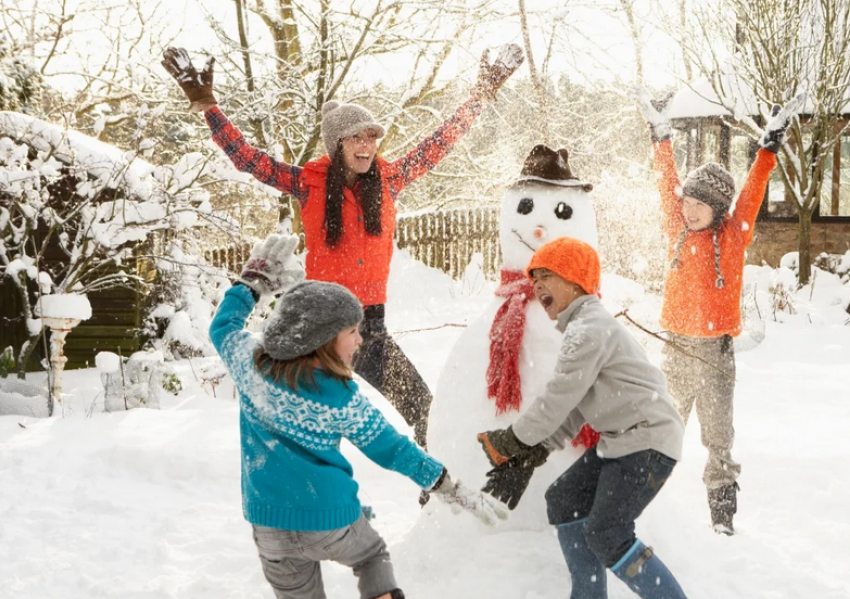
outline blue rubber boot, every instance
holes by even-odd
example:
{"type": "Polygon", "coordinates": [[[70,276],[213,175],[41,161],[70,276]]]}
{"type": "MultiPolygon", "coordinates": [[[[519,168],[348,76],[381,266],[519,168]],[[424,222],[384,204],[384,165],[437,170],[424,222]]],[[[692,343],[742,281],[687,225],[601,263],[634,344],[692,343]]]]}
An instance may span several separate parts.
{"type": "Polygon", "coordinates": [[[584,533],[583,526],[585,519],[579,521],[556,526],[558,537],[572,580],[572,588],[570,599],[608,599],[606,569],[594,553],[589,549],[584,533]]]}
{"type": "Polygon", "coordinates": [[[642,599],[687,599],[683,591],[671,573],[650,547],[646,546],[638,539],[625,555],[611,568],[612,572],[642,599]]]}

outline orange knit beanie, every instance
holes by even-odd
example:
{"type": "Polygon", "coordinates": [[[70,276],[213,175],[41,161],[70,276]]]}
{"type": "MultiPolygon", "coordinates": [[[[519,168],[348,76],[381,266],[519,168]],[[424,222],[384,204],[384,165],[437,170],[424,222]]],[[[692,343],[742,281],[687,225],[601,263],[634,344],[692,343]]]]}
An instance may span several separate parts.
{"type": "Polygon", "coordinates": [[[557,274],[566,280],[579,285],[588,294],[598,294],[600,285],[601,268],[598,253],[593,247],[586,243],[577,239],[566,237],[561,237],[543,245],[535,252],[526,270],[526,274],[530,278],[533,270],[539,268],[545,268],[557,274]]]}

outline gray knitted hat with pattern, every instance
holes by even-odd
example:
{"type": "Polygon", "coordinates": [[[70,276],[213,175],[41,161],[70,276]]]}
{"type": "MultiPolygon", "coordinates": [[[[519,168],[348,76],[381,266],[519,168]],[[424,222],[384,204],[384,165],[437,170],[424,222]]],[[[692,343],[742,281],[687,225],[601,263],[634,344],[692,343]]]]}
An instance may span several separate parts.
{"type": "Polygon", "coordinates": [[[735,194],[735,183],[729,172],[718,163],[709,163],[695,169],[689,173],[682,187],[682,196],[690,196],[710,206],[715,211],[715,224],[719,223],[729,210],[735,194]]]}
{"type": "Polygon", "coordinates": [[[321,129],[323,142],[328,155],[333,158],[340,140],[357,134],[365,129],[369,129],[379,137],[383,137],[385,133],[384,127],[377,123],[369,111],[359,105],[334,101],[328,101],[322,107],[322,120],[321,129]]]}
{"type": "Polygon", "coordinates": [[[344,329],[357,325],[363,319],[363,311],[360,301],[347,289],[340,284],[316,281],[303,281],[293,287],[280,297],[272,315],[265,324],[263,338],[263,348],[268,355],[277,360],[289,360],[309,354],[335,338],[344,329]]]}

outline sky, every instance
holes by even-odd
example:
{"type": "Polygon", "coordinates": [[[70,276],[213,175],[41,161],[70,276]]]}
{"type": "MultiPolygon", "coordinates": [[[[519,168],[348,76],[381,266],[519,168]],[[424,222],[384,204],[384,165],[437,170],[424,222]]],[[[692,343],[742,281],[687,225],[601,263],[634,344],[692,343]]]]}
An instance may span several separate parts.
{"type": "MultiPolygon", "coordinates": [[[[569,38],[556,44],[549,68],[552,77],[568,77],[574,81],[633,81],[635,77],[634,48],[623,16],[610,12],[620,4],[612,0],[581,5],[575,1],[565,8],[563,2],[555,0],[530,0],[526,3],[528,12],[547,11],[544,22],[532,15],[530,20],[532,49],[539,69],[545,53],[545,46],[553,21],[561,31],[574,28],[569,38]]],[[[199,59],[206,51],[222,52],[214,33],[207,23],[207,14],[216,15],[230,35],[236,36],[235,8],[232,0],[167,0],[167,11],[150,28],[155,34],[145,40],[155,57],[167,45],[184,46],[199,59]]],[[[650,24],[661,18],[656,5],[673,5],[671,0],[639,0],[634,4],[638,23],[644,37],[644,69],[649,87],[669,87],[682,77],[678,48],[672,39],[650,24]]],[[[457,45],[447,60],[440,74],[443,81],[458,77],[473,79],[481,52],[505,43],[523,44],[519,18],[515,13],[496,24],[476,26],[473,42],[457,45]]],[[[101,58],[115,51],[115,46],[104,38],[106,31],[101,22],[105,13],[101,11],[86,14],[85,10],[97,5],[94,0],[75,0],[69,3],[68,13],[78,10],[77,17],[66,25],[66,30],[86,32],[75,42],[75,52],[97,55],[101,58]]],[[[400,83],[407,78],[413,58],[402,52],[395,56],[387,56],[364,65],[355,75],[364,82],[400,83]]],[[[248,32],[258,52],[269,52],[270,40],[265,27],[255,15],[249,13],[248,32]]],[[[50,70],[72,73],[79,68],[72,53],[55,58],[50,70]]],[[[488,3],[488,8],[499,8],[507,13],[516,10],[514,1],[499,0],[488,3]]],[[[126,17],[121,24],[122,31],[131,31],[139,25],[126,17]]],[[[53,78],[62,86],[73,87],[73,77],[53,78]]],[[[226,68],[226,62],[219,54],[218,69],[226,68]]],[[[529,76],[527,64],[520,72],[520,76],[529,76]]],[[[355,5],[373,4],[375,0],[363,0],[355,5]]],[[[145,3],[146,10],[151,10],[156,4],[145,3]]],[[[159,66],[153,62],[155,73],[159,66]]]]}

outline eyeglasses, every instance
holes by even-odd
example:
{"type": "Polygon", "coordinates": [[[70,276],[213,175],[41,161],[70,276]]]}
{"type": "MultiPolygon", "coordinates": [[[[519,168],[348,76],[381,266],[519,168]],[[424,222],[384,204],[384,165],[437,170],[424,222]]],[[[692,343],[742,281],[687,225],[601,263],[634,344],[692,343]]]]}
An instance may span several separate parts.
{"type": "Polygon", "coordinates": [[[369,131],[365,131],[353,136],[345,138],[344,137],[344,141],[349,141],[353,143],[364,145],[376,142],[379,136],[375,132],[369,131]]]}

